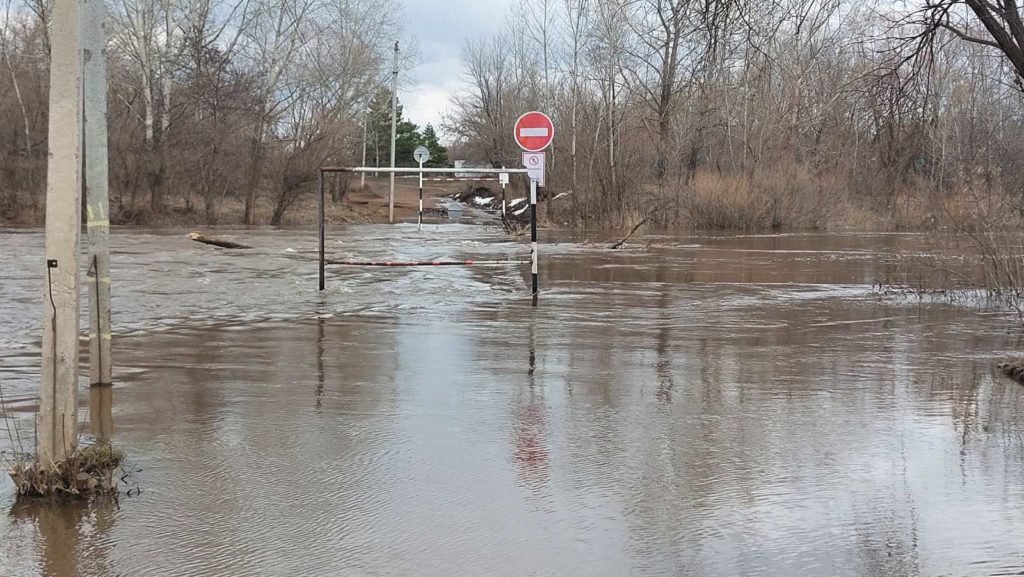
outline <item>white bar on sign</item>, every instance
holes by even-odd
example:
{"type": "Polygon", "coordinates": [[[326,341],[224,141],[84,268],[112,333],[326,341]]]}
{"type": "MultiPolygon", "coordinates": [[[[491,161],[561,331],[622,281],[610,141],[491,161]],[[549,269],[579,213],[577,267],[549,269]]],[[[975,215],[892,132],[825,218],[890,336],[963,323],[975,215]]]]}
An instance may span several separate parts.
{"type": "Polygon", "coordinates": [[[549,129],[545,127],[538,128],[520,128],[520,137],[547,137],[549,134],[549,129]]]}

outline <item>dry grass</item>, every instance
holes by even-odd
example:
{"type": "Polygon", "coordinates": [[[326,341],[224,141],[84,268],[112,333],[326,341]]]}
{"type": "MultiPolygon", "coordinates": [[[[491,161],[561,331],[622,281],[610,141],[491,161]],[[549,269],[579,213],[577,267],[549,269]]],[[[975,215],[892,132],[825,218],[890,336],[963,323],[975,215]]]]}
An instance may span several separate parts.
{"type": "Polygon", "coordinates": [[[738,230],[773,230],[784,229],[817,230],[826,229],[838,221],[846,207],[844,190],[834,179],[812,175],[804,169],[759,171],[750,176],[740,175],[698,174],[693,181],[689,195],[684,196],[683,209],[691,226],[698,228],[738,230]]]}
{"type": "Polygon", "coordinates": [[[51,465],[44,465],[37,462],[17,462],[9,473],[17,489],[19,496],[36,497],[87,497],[95,495],[115,494],[118,489],[117,472],[124,461],[124,453],[112,447],[107,442],[77,449],[63,462],[51,465]]]}
{"type": "Polygon", "coordinates": [[[694,228],[728,230],[832,230],[836,229],[928,231],[943,228],[957,230],[974,230],[1013,225],[1007,217],[1021,212],[1007,209],[1007,199],[996,191],[980,195],[971,187],[963,186],[954,192],[938,193],[923,179],[912,179],[883,195],[865,196],[853,192],[855,188],[846,176],[828,173],[816,174],[796,165],[759,170],[748,175],[738,174],[698,173],[690,184],[679,184],[681,211],[685,224],[694,228]]]}
{"type": "MultiPolygon", "coordinates": [[[[127,482],[132,471],[125,466],[125,454],[112,446],[106,439],[85,445],[80,442],[67,458],[59,463],[44,465],[26,448],[26,444],[33,439],[34,434],[26,435],[19,429],[18,421],[9,413],[2,382],[0,382],[0,419],[11,451],[0,451],[19,497],[40,498],[78,498],[87,499],[94,496],[107,495],[117,498],[119,490],[119,482],[127,482]]],[[[133,491],[138,487],[129,489],[128,496],[133,491]]]]}

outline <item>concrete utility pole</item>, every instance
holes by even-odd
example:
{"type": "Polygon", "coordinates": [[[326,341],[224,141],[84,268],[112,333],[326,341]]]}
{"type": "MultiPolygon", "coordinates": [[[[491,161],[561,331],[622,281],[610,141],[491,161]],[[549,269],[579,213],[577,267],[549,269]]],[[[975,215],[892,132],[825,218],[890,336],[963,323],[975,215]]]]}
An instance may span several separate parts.
{"type": "Polygon", "coordinates": [[[113,435],[112,400],[113,387],[109,386],[94,386],[89,389],[90,401],[90,415],[91,431],[94,438],[99,441],[109,441],[113,435]]]}
{"type": "Polygon", "coordinates": [[[83,120],[82,78],[83,58],[81,43],[83,0],[55,0],[52,4],[51,50],[49,112],[49,158],[47,166],[47,185],[44,282],[43,301],[42,376],[38,428],[38,461],[46,465],[63,461],[76,446],[79,306],[78,294],[81,211],[83,120]]]}
{"type": "MultiPolygon", "coordinates": [[[[397,99],[398,77],[399,49],[399,42],[396,41],[394,47],[394,61],[392,75],[392,119],[391,128],[390,167],[394,169],[396,165],[397,115],[397,99]]],[[[390,174],[389,201],[389,223],[394,223],[395,183],[395,173],[393,170],[390,174]]]]}
{"type": "Polygon", "coordinates": [[[106,39],[104,27],[106,8],[104,0],[86,0],[83,37],[84,61],[85,137],[85,172],[89,258],[88,267],[90,335],[90,385],[95,386],[108,386],[112,384],[111,346],[110,275],[108,172],[107,108],[106,95],[106,39]]]}

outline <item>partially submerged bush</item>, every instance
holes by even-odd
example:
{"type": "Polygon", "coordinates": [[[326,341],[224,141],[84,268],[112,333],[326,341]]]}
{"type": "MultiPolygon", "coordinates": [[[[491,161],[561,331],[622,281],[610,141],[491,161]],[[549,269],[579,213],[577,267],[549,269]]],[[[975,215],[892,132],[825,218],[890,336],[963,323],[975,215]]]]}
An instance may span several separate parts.
{"type": "Polygon", "coordinates": [[[125,458],[124,452],[113,448],[108,442],[76,449],[65,461],[51,465],[44,465],[38,462],[17,462],[10,474],[19,495],[34,497],[57,497],[61,496],[84,497],[117,492],[117,480],[114,474],[121,466],[125,458]]]}
{"type": "Polygon", "coordinates": [[[998,364],[997,367],[1003,374],[1023,384],[1024,384],[1024,358],[1016,358],[1012,359],[1008,359],[998,364]]]}

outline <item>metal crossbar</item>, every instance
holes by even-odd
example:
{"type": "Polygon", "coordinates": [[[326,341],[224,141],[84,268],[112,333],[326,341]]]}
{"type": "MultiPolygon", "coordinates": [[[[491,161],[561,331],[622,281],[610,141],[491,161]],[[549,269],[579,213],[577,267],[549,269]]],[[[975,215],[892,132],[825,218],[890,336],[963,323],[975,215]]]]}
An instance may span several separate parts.
{"type": "Polygon", "coordinates": [[[349,261],[327,260],[326,264],[330,265],[347,266],[388,267],[444,266],[481,266],[515,264],[530,264],[531,260],[509,260],[466,260],[410,261],[349,261]]]}
{"type": "Polygon", "coordinates": [[[421,182],[420,189],[420,222],[422,218],[423,205],[422,198],[422,186],[423,174],[482,174],[491,175],[514,174],[530,174],[526,168],[444,168],[374,167],[339,167],[329,166],[319,168],[319,291],[325,290],[325,268],[326,264],[349,266],[467,266],[472,265],[531,264],[533,306],[537,306],[538,296],[538,265],[539,261],[537,237],[537,179],[530,178],[531,238],[531,257],[529,261],[499,261],[427,261],[405,262],[379,261],[327,261],[325,251],[325,196],[324,173],[374,173],[419,174],[421,182]]]}
{"type": "Polygon", "coordinates": [[[417,174],[421,173],[428,174],[484,174],[497,175],[502,173],[513,174],[529,174],[528,169],[500,168],[433,168],[401,167],[392,168],[388,167],[323,167],[319,169],[323,173],[373,173],[377,172],[403,174],[417,174]]]}

